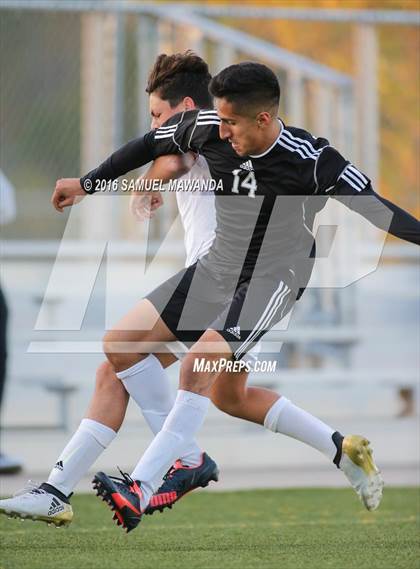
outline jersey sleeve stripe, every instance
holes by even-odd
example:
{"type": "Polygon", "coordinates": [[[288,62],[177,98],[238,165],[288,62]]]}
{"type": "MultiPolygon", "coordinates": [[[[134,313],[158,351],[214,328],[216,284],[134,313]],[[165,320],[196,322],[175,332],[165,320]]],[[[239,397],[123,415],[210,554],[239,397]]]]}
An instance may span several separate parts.
{"type": "Polygon", "coordinates": [[[163,139],[168,138],[172,138],[174,136],[175,132],[174,130],[174,132],[170,132],[165,134],[155,135],[155,140],[163,139]]]}
{"type": "Polygon", "coordinates": [[[310,158],[311,159],[316,160],[316,157],[312,155],[308,155],[302,151],[303,150],[299,147],[294,147],[291,145],[287,144],[285,140],[280,138],[279,137],[278,144],[292,152],[297,152],[302,158],[306,159],[310,158]]]}
{"type": "Polygon", "coordinates": [[[368,184],[369,180],[355,167],[351,164],[348,166],[348,170],[354,175],[360,179],[365,185],[368,184]]]}
{"type": "Polygon", "coordinates": [[[308,141],[299,137],[292,135],[291,132],[284,128],[283,131],[284,135],[288,138],[296,143],[299,143],[304,146],[308,148],[308,150],[312,153],[318,153],[319,151],[315,149],[313,145],[308,141]]]}
{"type": "MultiPolygon", "coordinates": [[[[293,140],[288,137],[284,137],[282,132],[282,134],[280,137],[281,140],[290,146],[300,150],[305,153],[306,157],[310,158],[314,158],[314,159],[321,153],[322,149],[316,151],[314,150],[313,152],[308,149],[308,147],[293,140]]],[[[283,132],[286,133],[285,129],[283,132]]]]}
{"type": "Polygon", "coordinates": [[[201,121],[197,122],[197,126],[206,125],[220,125],[220,121],[211,120],[207,120],[205,121],[201,121]]]}
{"type": "Polygon", "coordinates": [[[361,177],[355,174],[351,168],[349,167],[352,165],[348,165],[350,166],[347,166],[339,177],[340,178],[344,176],[345,175],[347,179],[351,179],[358,187],[361,190],[365,189],[368,183],[368,180],[364,181],[362,181],[361,177]]]}
{"type": "Polygon", "coordinates": [[[199,116],[206,115],[213,115],[217,117],[218,116],[216,111],[214,110],[200,110],[198,114],[199,116]]]}
{"type": "Polygon", "coordinates": [[[363,189],[366,185],[365,183],[361,181],[359,177],[354,174],[349,168],[347,168],[344,173],[353,180],[357,184],[363,189]]]}
{"type": "Polygon", "coordinates": [[[160,134],[161,135],[171,133],[171,135],[175,134],[175,133],[178,128],[178,127],[182,122],[184,118],[186,111],[183,111],[178,123],[177,123],[173,125],[163,126],[158,129],[157,129],[155,137],[155,139],[160,138],[160,134]]]}
{"type": "Polygon", "coordinates": [[[158,128],[157,131],[158,132],[163,131],[167,131],[176,130],[178,125],[171,125],[169,126],[163,126],[158,128]]]}
{"type": "Polygon", "coordinates": [[[156,131],[155,136],[155,138],[160,137],[158,136],[166,135],[170,134],[171,135],[175,133],[176,131],[176,129],[172,130],[160,131],[161,130],[156,131]]]}
{"type": "Polygon", "coordinates": [[[338,178],[344,180],[358,192],[361,192],[363,188],[364,187],[360,187],[360,185],[356,184],[351,178],[346,175],[346,173],[344,173],[338,178]]]}

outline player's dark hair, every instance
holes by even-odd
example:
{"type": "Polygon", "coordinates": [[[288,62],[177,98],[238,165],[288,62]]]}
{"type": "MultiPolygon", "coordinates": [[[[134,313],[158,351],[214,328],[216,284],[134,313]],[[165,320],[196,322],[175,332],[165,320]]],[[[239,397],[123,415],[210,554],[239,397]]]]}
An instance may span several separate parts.
{"type": "Polygon", "coordinates": [[[159,55],[149,75],[146,90],[147,93],[157,93],[161,99],[168,101],[172,108],[179,104],[186,97],[191,97],[198,108],[213,108],[212,98],[209,92],[208,87],[211,77],[207,63],[190,49],[182,53],[177,53],[172,55],[162,54],[159,55]]]}
{"type": "Polygon", "coordinates": [[[243,62],[241,63],[232,65],[224,69],[211,79],[209,87],[210,92],[214,97],[221,98],[225,98],[228,102],[233,104],[236,110],[240,113],[248,114],[256,112],[275,110],[276,113],[280,99],[280,86],[277,78],[273,71],[265,65],[254,62],[243,62]]]}

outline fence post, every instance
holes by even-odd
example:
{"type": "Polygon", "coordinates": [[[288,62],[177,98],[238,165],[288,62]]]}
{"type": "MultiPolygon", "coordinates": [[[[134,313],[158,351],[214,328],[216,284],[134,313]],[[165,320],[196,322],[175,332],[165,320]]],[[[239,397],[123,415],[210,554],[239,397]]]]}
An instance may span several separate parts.
{"type": "Polygon", "coordinates": [[[304,115],[304,86],[303,77],[300,71],[296,70],[291,70],[287,72],[286,95],[286,110],[288,121],[291,124],[298,127],[303,127],[305,122],[304,115]]]}
{"type": "MultiPolygon", "coordinates": [[[[118,21],[119,17],[112,14],[82,14],[81,19],[81,161],[82,172],[86,172],[107,157],[113,150],[121,131],[117,131],[117,122],[122,120],[121,100],[122,94],[117,88],[118,74],[117,46],[124,41],[120,38],[122,26],[118,21]]],[[[103,195],[99,200],[96,196],[91,199],[97,199],[97,211],[94,217],[82,218],[80,230],[81,236],[99,240],[104,237],[118,237],[120,230],[115,205],[103,195]]]]}
{"type": "Polygon", "coordinates": [[[378,189],[379,171],[379,109],[378,86],[378,41],[375,27],[371,25],[357,25],[354,34],[354,55],[356,78],[357,132],[357,146],[359,151],[357,157],[357,163],[360,168],[365,171],[371,180],[374,188],[378,189]]]}

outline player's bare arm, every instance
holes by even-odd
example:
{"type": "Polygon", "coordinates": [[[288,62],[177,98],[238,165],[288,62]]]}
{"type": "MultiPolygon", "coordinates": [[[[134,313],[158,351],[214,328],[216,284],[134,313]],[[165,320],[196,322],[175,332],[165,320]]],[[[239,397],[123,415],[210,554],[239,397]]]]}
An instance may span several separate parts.
{"type": "Polygon", "coordinates": [[[58,212],[62,213],[65,208],[80,202],[86,194],[86,193],[81,186],[79,178],[65,178],[57,180],[51,200],[52,205],[58,212]]]}

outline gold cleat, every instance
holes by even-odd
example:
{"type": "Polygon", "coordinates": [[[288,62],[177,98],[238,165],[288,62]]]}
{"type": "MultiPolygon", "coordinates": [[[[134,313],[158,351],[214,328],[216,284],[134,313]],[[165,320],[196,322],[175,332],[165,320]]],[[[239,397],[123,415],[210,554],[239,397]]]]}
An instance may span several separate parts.
{"type": "Polygon", "coordinates": [[[73,511],[68,511],[59,515],[52,517],[27,514],[0,509],[0,514],[4,514],[10,519],[20,519],[22,522],[26,520],[39,521],[47,523],[47,525],[51,526],[55,526],[56,528],[60,528],[68,527],[72,521],[73,517],[73,511]]]}
{"type": "Polygon", "coordinates": [[[0,501],[0,514],[4,514],[10,518],[18,518],[22,521],[29,520],[44,522],[51,526],[60,527],[68,526],[72,522],[73,516],[73,511],[71,505],[58,497],[46,491],[40,487],[34,487],[26,492],[25,490],[11,498],[0,501]]]}
{"type": "Polygon", "coordinates": [[[370,446],[370,442],[364,437],[357,435],[349,435],[343,438],[342,447],[342,456],[340,462],[339,467],[344,473],[359,496],[362,502],[370,512],[378,508],[381,501],[384,483],[380,472],[374,462],[370,446]]]}

